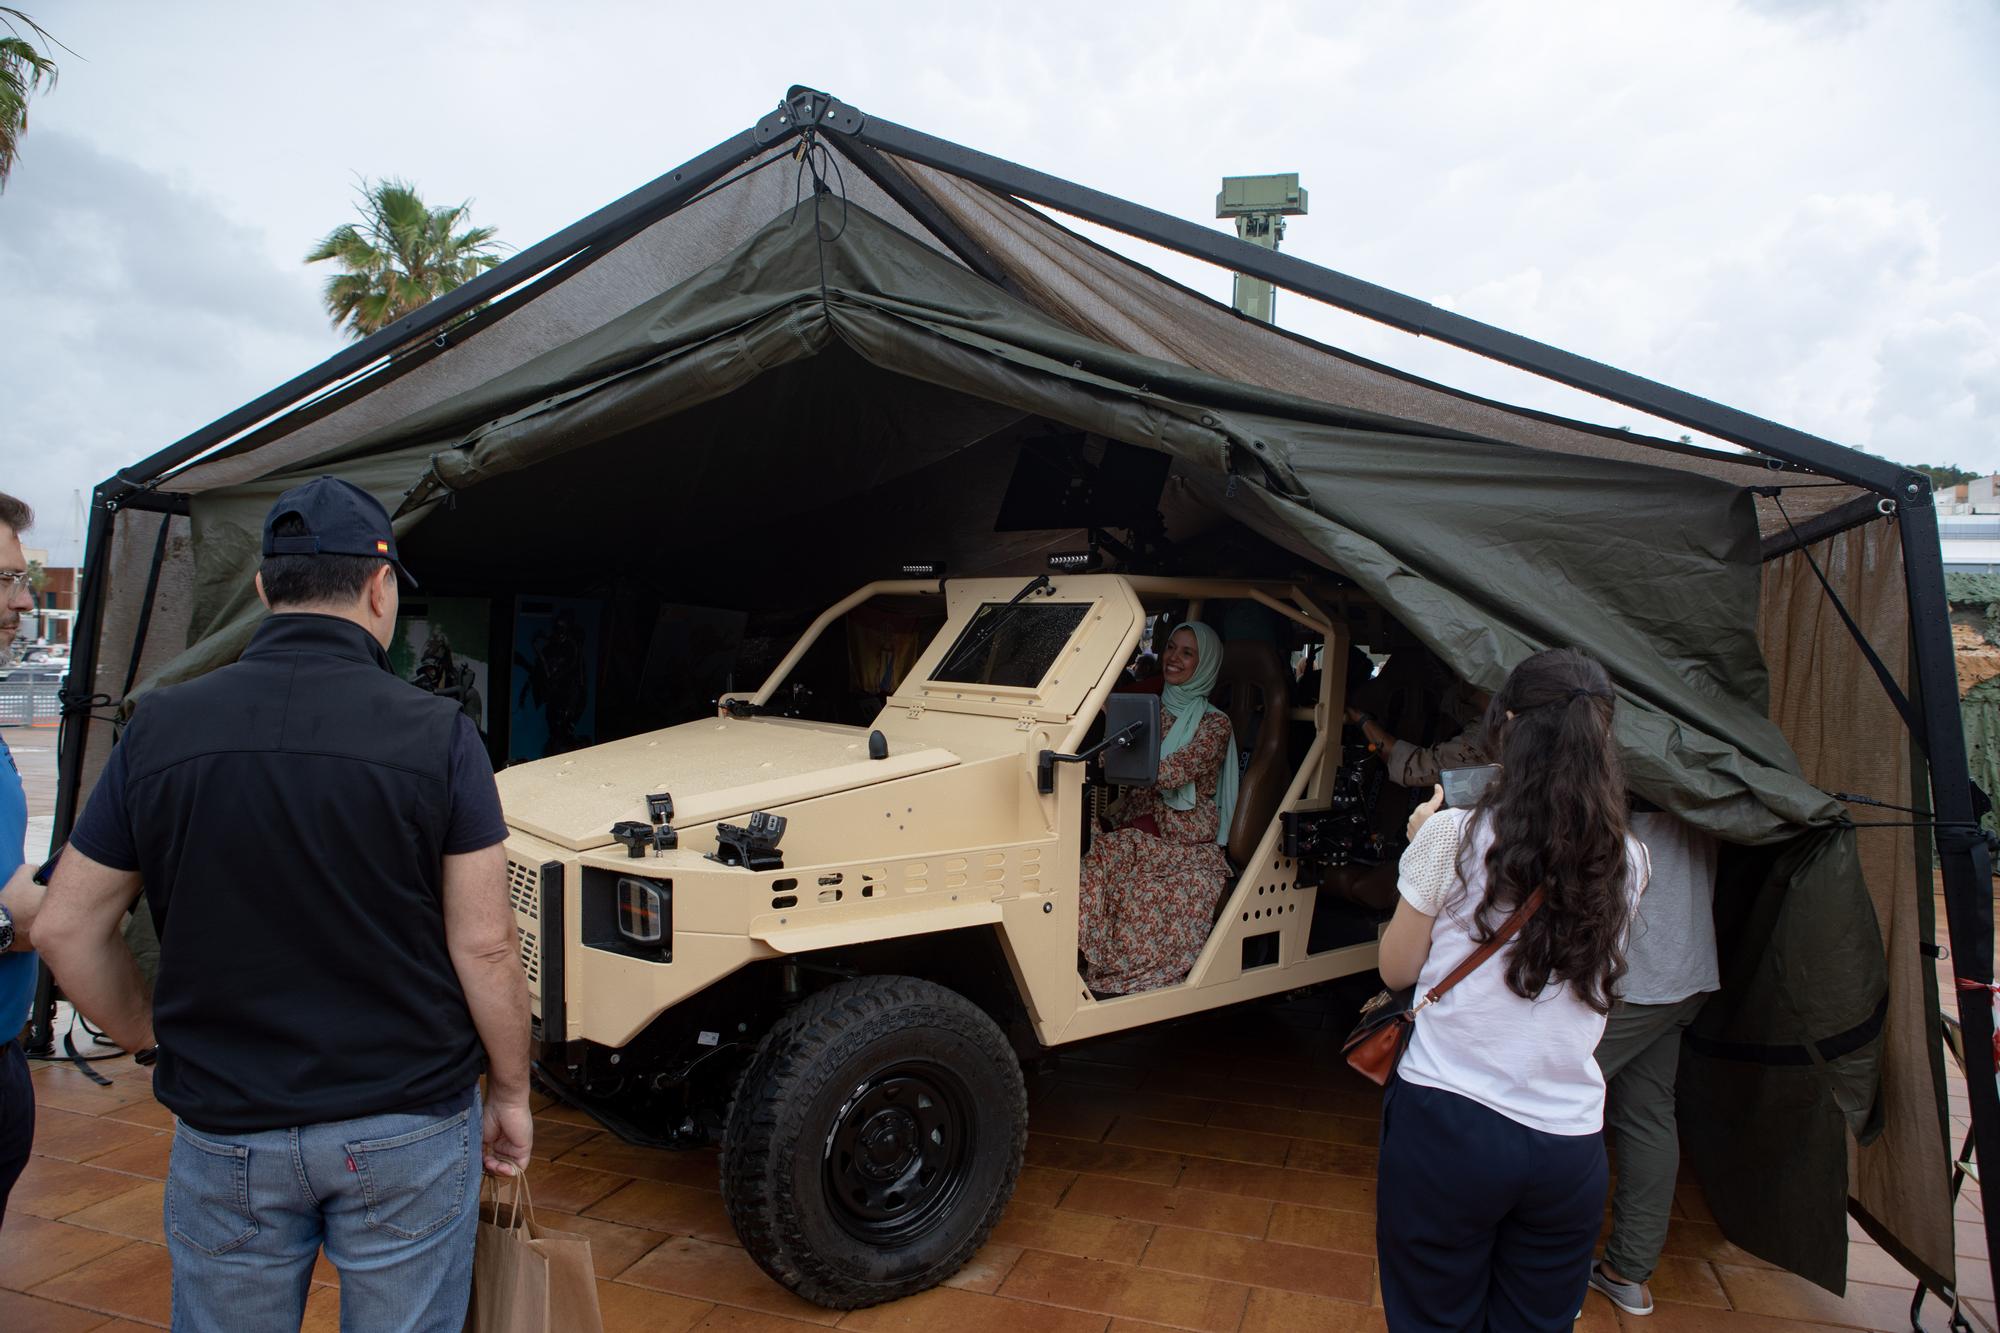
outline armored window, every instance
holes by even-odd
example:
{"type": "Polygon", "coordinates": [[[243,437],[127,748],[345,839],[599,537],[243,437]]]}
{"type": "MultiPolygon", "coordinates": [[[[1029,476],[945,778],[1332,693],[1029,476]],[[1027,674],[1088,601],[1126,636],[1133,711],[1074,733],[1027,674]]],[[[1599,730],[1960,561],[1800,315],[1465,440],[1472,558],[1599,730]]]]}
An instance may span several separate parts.
{"type": "Polygon", "coordinates": [[[1091,608],[1089,603],[1042,605],[987,603],[982,605],[931,675],[934,680],[951,683],[1032,688],[1041,682],[1091,608]]]}

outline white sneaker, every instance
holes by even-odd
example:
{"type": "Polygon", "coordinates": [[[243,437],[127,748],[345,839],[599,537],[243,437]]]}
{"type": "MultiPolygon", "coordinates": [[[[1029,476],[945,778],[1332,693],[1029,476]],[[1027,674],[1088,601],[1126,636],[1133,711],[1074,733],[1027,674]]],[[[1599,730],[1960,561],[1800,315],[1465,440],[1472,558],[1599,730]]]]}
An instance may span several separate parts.
{"type": "Polygon", "coordinates": [[[1593,1265],[1589,1277],[1589,1286],[1603,1294],[1621,1311],[1636,1316],[1649,1316],[1653,1311],[1653,1303],[1644,1283],[1617,1282],[1608,1276],[1601,1262],[1593,1265]]]}

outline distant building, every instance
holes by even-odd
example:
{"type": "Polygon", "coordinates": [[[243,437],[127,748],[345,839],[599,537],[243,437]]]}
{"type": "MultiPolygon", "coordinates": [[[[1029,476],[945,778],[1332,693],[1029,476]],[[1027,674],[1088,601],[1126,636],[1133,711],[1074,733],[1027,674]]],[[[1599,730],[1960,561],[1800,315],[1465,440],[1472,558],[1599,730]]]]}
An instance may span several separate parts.
{"type": "Polygon", "coordinates": [[[1946,573],[2000,573],[2000,475],[1983,477],[1936,491],[1935,499],[1946,573]]]}
{"type": "Polygon", "coordinates": [[[36,596],[36,609],[23,615],[20,636],[30,641],[67,645],[71,640],[71,629],[76,610],[79,569],[69,566],[51,567],[48,562],[48,551],[39,548],[23,547],[27,560],[42,567],[42,585],[36,596]]]}

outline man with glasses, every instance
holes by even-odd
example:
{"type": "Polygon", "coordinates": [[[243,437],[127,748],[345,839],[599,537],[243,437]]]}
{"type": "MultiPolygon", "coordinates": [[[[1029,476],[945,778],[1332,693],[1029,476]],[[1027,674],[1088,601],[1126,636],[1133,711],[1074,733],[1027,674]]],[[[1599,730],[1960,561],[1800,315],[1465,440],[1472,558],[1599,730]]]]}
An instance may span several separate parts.
{"type": "MultiPolygon", "coordinates": [[[[34,1133],[34,1096],[19,1034],[29,1018],[37,976],[37,958],[28,950],[42,892],[24,861],[27,809],[23,783],[5,739],[0,739],[0,1222],[4,1222],[9,1193],[28,1162],[34,1133]]],[[[22,613],[33,610],[34,602],[21,535],[33,524],[32,512],[24,502],[0,492],[0,648],[11,645],[19,631],[22,613]]]]}
{"type": "Polygon", "coordinates": [[[486,1171],[512,1175],[530,1156],[528,996],[507,889],[501,812],[489,762],[459,703],[398,680],[387,663],[404,573],[388,516],[373,496],[346,482],[324,477],[283,493],[266,517],[257,587],[270,610],[237,663],[143,698],[106,765],[49,888],[36,940],[68,998],[144,1064],[156,1061],[155,1094],[178,1117],[164,1204],[176,1330],[298,1329],[315,1258],[322,1246],[339,1273],[343,1327],[458,1333],[469,1299],[482,1144],[486,1171]],[[161,942],[159,973],[150,1005],[118,924],[143,887],[161,942]]]}

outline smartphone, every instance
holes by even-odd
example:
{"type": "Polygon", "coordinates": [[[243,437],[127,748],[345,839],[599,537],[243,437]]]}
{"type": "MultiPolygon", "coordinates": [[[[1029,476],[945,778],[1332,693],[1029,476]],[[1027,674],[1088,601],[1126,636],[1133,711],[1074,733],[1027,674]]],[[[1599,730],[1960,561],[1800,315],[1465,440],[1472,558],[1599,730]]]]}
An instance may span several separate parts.
{"type": "Polygon", "coordinates": [[[1490,764],[1442,770],[1440,777],[1444,795],[1444,806],[1450,808],[1468,808],[1476,803],[1501,772],[1501,766],[1490,764]]]}

